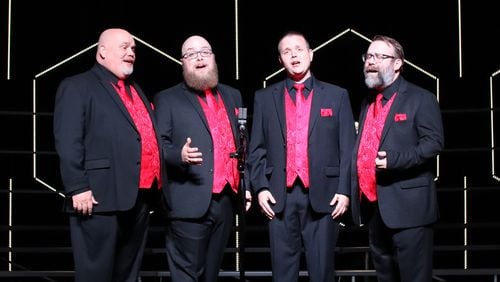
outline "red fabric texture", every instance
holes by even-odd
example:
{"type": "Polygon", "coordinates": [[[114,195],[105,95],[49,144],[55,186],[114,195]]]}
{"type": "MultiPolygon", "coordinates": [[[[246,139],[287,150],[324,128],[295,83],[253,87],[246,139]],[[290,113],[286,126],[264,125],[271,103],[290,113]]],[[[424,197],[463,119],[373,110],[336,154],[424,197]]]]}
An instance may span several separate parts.
{"type": "Polygon", "coordinates": [[[382,100],[383,96],[380,92],[373,103],[371,103],[368,109],[361,136],[357,159],[357,170],[359,181],[359,185],[361,193],[365,195],[368,200],[373,202],[377,200],[377,195],[376,172],[375,161],[379,148],[381,135],[384,125],[386,119],[393,101],[396,95],[395,93],[384,107],[382,104],[382,100]]]}
{"type": "Polygon", "coordinates": [[[159,187],[162,186],[160,170],[160,163],[159,150],[155,132],[152,123],[151,118],[144,104],[134,87],[130,85],[130,93],[128,93],[125,84],[123,80],[119,80],[117,86],[113,85],[131,116],[138,131],[141,137],[141,158],[139,187],[142,189],[150,189],[156,179],[159,187]]]}
{"type": "Polygon", "coordinates": [[[308,153],[308,136],[310,113],[313,92],[311,92],[306,100],[303,94],[304,84],[295,84],[294,87],[296,90],[296,102],[294,104],[287,90],[285,88],[285,100],[287,139],[287,168],[286,166],[287,187],[292,187],[297,177],[299,177],[305,187],[309,189],[309,176],[308,153]]]}
{"type": "Polygon", "coordinates": [[[237,167],[237,160],[230,157],[230,153],[236,152],[236,148],[233,134],[227,113],[223,102],[220,96],[217,102],[212,91],[209,89],[205,91],[206,103],[199,95],[198,97],[208,122],[209,127],[213,142],[214,150],[214,162],[213,185],[212,193],[221,193],[227,182],[235,193],[238,193],[239,173],[237,167]]]}

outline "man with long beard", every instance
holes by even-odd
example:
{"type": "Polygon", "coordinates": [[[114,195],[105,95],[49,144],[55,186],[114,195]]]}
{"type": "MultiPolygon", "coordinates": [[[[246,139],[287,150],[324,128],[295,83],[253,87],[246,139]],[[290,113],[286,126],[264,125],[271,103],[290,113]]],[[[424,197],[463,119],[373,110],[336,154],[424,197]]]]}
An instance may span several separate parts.
{"type": "MultiPolygon", "coordinates": [[[[235,210],[235,201],[239,183],[239,174],[236,158],[230,158],[230,153],[236,152],[238,127],[238,109],[242,107],[241,93],[236,89],[218,82],[218,71],[214,53],[209,43],[205,38],[195,35],[186,39],[182,46],[181,55],[184,81],[155,95],[155,113],[162,142],[161,146],[164,154],[164,162],[169,174],[164,192],[169,220],[166,233],[166,242],[167,258],[172,281],[217,281],[219,271],[226,245],[232,229],[235,210]]],[[[247,210],[251,199],[250,192],[246,190],[247,210]]]]}

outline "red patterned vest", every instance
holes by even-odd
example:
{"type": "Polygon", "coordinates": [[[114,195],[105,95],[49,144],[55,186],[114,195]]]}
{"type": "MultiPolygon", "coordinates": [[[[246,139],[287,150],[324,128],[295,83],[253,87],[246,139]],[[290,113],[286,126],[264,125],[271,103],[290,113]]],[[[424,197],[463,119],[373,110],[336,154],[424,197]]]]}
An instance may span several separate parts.
{"type": "MultiPolygon", "coordinates": [[[[213,185],[213,193],[220,193],[228,182],[232,189],[237,194],[239,179],[239,173],[237,167],[237,160],[234,158],[230,158],[230,153],[236,152],[236,148],[233,134],[226,110],[220,94],[217,102],[214,102],[215,109],[211,109],[207,103],[199,95],[198,98],[207,119],[214,146],[214,162],[213,185]]],[[[211,93],[206,95],[208,100],[208,95],[212,95],[211,93]]]]}
{"type": "Polygon", "coordinates": [[[371,103],[366,114],[358,151],[357,162],[357,172],[359,180],[359,185],[361,193],[365,195],[369,201],[376,201],[377,197],[375,165],[375,162],[380,144],[380,140],[385,121],[390,110],[392,104],[397,94],[396,92],[387,103],[382,108],[380,100],[380,106],[381,110],[376,114],[375,107],[376,109],[376,101],[371,103]]]}
{"type": "Polygon", "coordinates": [[[126,91],[123,80],[118,80],[118,87],[113,85],[131,116],[138,131],[141,137],[141,155],[140,176],[139,187],[142,189],[150,189],[155,179],[157,180],[158,187],[161,187],[160,163],[159,150],[155,132],[152,123],[151,118],[142,100],[133,86],[131,84],[130,87],[131,97],[126,91]]]}
{"type": "Polygon", "coordinates": [[[286,162],[286,183],[288,188],[293,187],[296,178],[299,177],[305,187],[309,188],[309,176],[308,153],[308,136],[311,103],[313,95],[313,91],[310,92],[306,100],[303,95],[296,95],[296,103],[294,103],[290,96],[289,92],[285,88],[286,132],[287,155],[286,162]]]}

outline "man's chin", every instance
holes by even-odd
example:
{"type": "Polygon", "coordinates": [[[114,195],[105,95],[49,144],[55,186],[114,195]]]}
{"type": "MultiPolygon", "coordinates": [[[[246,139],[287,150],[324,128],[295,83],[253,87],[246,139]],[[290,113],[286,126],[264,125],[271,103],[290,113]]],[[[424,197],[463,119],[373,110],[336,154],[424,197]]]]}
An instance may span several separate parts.
{"type": "Polygon", "coordinates": [[[368,88],[374,88],[380,85],[380,81],[375,77],[376,78],[372,77],[367,77],[369,76],[365,77],[365,84],[366,84],[368,88]]]}

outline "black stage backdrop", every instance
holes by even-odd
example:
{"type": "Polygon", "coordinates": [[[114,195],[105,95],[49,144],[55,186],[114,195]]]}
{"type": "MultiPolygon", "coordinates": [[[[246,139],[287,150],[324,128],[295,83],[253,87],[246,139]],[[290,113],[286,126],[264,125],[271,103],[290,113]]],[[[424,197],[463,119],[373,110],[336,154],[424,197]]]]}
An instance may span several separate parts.
{"type": "MultiPolygon", "coordinates": [[[[156,92],[176,84],[182,79],[179,59],[181,43],[190,35],[199,34],[211,41],[217,59],[221,81],[239,88],[243,95],[251,119],[253,94],[257,89],[283,78],[278,60],[277,43],[283,33],[290,30],[301,31],[306,35],[315,51],[312,71],[320,79],[340,85],[349,90],[354,113],[358,115],[360,102],[366,90],[363,81],[361,55],[375,34],[385,34],[398,39],[405,49],[407,62],[404,73],[405,77],[437,94],[441,105],[445,129],[446,147],[436,165],[441,217],[436,227],[435,269],[439,270],[450,269],[500,269],[500,214],[495,203],[500,194],[495,168],[496,145],[498,137],[500,78],[496,72],[500,69],[498,11],[494,4],[475,1],[318,1],[141,1],[14,1],[0,0],[0,61],[0,120],[2,135],[0,139],[0,155],[2,166],[0,173],[0,271],[17,270],[59,271],[72,270],[72,263],[66,217],[61,213],[62,189],[52,135],[52,112],[56,87],[62,78],[88,69],[93,65],[97,38],[101,31],[110,27],[123,27],[136,36],[137,58],[134,75],[151,100],[156,92]]],[[[270,271],[270,265],[265,220],[255,205],[247,216],[245,265],[247,271],[270,271]]],[[[365,256],[367,241],[365,229],[348,227],[340,235],[337,265],[338,270],[372,269],[365,256]]],[[[144,262],[144,271],[168,271],[163,250],[163,221],[155,216],[144,262]]],[[[235,269],[235,238],[231,240],[223,269],[230,271],[235,269]]],[[[491,281],[491,277],[460,278],[441,273],[440,277],[449,281],[491,281]]],[[[45,274],[43,280],[62,281],[69,278],[55,277],[45,274]]]]}

